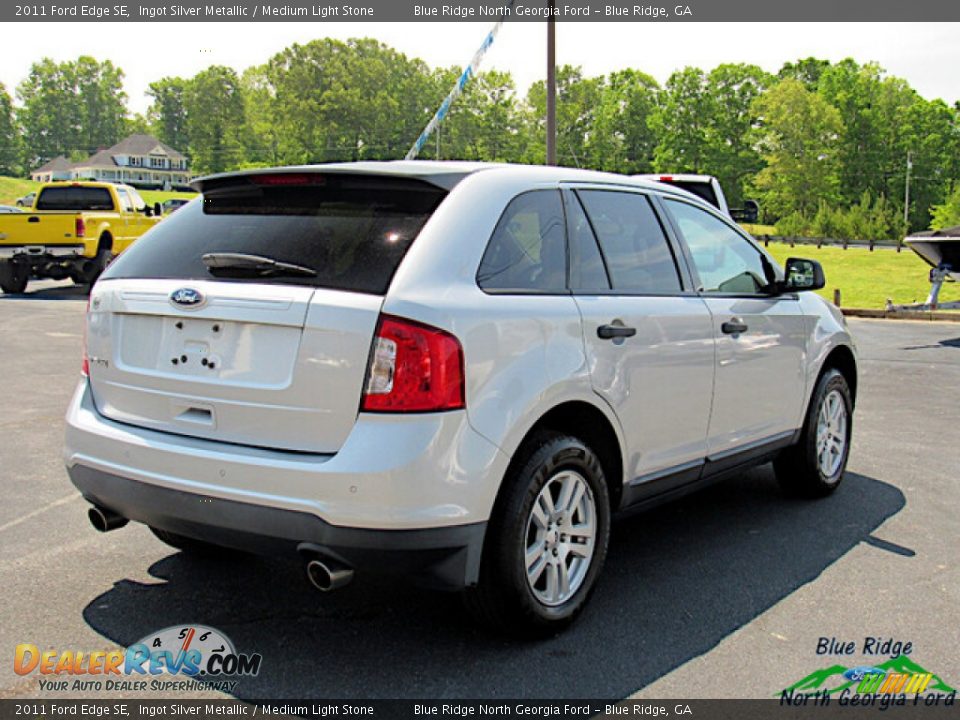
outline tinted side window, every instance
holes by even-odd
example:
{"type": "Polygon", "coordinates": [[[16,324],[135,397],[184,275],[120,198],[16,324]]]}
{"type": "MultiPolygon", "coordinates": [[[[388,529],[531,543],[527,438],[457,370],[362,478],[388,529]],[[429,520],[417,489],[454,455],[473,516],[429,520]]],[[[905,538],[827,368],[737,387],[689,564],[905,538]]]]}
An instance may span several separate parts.
{"type": "Polygon", "coordinates": [[[507,206],[491,237],[477,273],[477,282],[484,290],[515,290],[523,292],[537,291],[542,292],[564,291],[566,287],[566,250],[564,216],[559,190],[527,192],[516,197],[507,206]]]}
{"type": "Polygon", "coordinates": [[[614,289],[647,294],[667,294],[681,291],[681,282],[673,255],[663,230],[647,198],[640,194],[609,191],[590,191],[578,191],[594,231],[600,243],[614,289]]]}
{"type": "Polygon", "coordinates": [[[567,205],[567,218],[570,247],[570,280],[572,289],[582,291],[609,290],[611,286],[597,242],[580,202],[575,196],[569,196],[571,201],[567,205]]]}
{"type": "Polygon", "coordinates": [[[768,285],[761,254],[748,241],[727,225],[704,210],[682,202],[667,199],[665,203],[673,216],[688,246],[704,292],[758,294],[768,285]]]}

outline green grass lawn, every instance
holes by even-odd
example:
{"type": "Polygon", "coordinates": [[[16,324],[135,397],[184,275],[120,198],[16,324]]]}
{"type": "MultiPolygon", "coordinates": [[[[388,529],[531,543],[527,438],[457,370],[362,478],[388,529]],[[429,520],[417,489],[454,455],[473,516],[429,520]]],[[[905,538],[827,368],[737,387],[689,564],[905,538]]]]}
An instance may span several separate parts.
{"type": "MultiPolygon", "coordinates": [[[[13,205],[16,199],[36,190],[42,185],[32,180],[0,176],[0,204],[13,205]]],[[[147,203],[151,204],[173,198],[182,198],[189,199],[195,196],[195,193],[187,192],[169,192],[150,190],[140,190],[140,194],[147,203]]]]}
{"type": "Polygon", "coordinates": [[[0,204],[10,205],[14,205],[17,199],[36,189],[40,184],[33,181],[24,179],[0,176],[0,204]]]}
{"type": "MultiPolygon", "coordinates": [[[[888,297],[896,304],[919,303],[926,301],[930,286],[928,279],[929,266],[906,247],[899,253],[892,249],[884,248],[871,252],[865,248],[823,247],[819,249],[814,245],[798,245],[792,248],[788,244],[771,242],[767,249],[781,264],[789,257],[803,257],[819,261],[824,268],[827,286],[819,293],[832,301],[834,288],[840,288],[843,307],[883,309],[888,297]]],[[[947,282],[940,293],[940,302],[960,301],[960,283],[947,282]]]]}
{"type": "Polygon", "coordinates": [[[777,234],[775,226],[771,225],[755,224],[741,223],[740,225],[748,232],[755,236],[766,235],[770,235],[772,236],[777,234]]]}

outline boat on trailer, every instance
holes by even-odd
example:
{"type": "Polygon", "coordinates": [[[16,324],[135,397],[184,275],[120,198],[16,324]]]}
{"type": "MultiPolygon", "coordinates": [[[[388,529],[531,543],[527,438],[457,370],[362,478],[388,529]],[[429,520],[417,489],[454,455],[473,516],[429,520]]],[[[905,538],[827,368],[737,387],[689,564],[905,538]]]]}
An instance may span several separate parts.
{"type": "Polygon", "coordinates": [[[918,232],[906,237],[904,243],[914,252],[931,266],[929,277],[932,286],[925,304],[899,306],[895,309],[916,310],[960,309],[960,302],[938,304],[938,296],[944,282],[949,280],[960,281],[960,225],[939,230],[918,232]]]}

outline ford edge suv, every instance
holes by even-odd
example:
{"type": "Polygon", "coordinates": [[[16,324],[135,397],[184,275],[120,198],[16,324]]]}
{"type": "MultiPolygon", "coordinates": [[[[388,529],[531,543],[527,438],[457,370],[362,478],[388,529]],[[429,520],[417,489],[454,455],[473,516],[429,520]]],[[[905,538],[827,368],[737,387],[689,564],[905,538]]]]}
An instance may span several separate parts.
{"type": "Polygon", "coordinates": [[[206,177],[195,182],[203,200],[191,203],[153,229],[105,271],[90,295],[82,377],[67,414],[65,460],[71,480],[91,504],[90,520],[102,532],[141,521],[164,542],[188,552],[233,548],[301,556],[312,584],[327,591],[349,582],[355,572],[400,572],[432,587],[464,591],[467,605],[484,621],[528,633],[554,632],[573,620],[588,600],[605,560],[612,514],[622,509],[649,507],[772,459],[780,483],[793,494],[825,496],[840,484],[849,454],[857,376],[854,346],[838,310],[810,291],[824,285],[817,262],[791,258],[784,269],[730,220],[692,194],[659,183],[567,168],[402,161],[255,170],[206,177]]]}

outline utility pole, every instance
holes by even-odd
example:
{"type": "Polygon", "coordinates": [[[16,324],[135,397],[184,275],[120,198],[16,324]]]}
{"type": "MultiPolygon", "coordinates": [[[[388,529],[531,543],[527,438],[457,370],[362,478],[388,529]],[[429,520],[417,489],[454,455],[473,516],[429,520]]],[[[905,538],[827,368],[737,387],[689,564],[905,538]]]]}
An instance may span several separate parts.
{"type": "Polygon", "coordinates": [[[904,221],[907,231],[909,232],[908,224],[910,195],[910,184],[912,164],[912,153],[908,150],[907,154],[906,165],[905,190],[904,211],[904,221]]]}
{"type": "Polygon", "coordinates": [[[556,75],[555,52],[555,0],[548,0],[549,13],[547,24],[547,69],[546,92],[546,165],[557,165],[556,130],[556,75]]]}
{"type": "MultiPolygon", "coordinates": [[[[904,232],[909,233],[909,214],[910,192],[910,184],[912,164],[912,152],[907,150],[905,182],[904,213],[903,219],[904,223],[904,232]]],[[[897,240],[897,252],[900,253],[903,245],[903,239],[902,237],[897,240]]]]}

